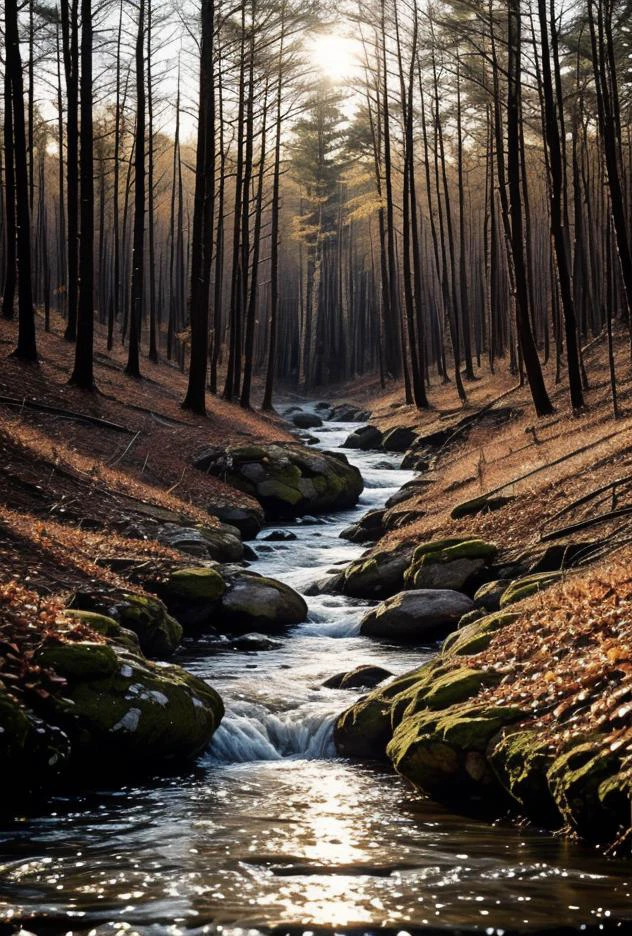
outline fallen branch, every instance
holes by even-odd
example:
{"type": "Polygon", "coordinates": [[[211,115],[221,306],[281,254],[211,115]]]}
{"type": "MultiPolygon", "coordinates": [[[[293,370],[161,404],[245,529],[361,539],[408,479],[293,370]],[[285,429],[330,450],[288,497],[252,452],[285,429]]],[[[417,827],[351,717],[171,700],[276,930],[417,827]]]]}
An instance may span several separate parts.
{"type": "Polygon", "coordinates": [[[557,530],[549,532],[541,537],[541,542],[551,541],[573,533],[579,532],[591,527],[607,521],[632,514],[632,505],[589,518],[585,520],[557,530]]]}
{"type": "Polygon", "coordinates": [[[138,438],[141,434],[142,430],[138,430],[132,438],[122,453],[112,461],[108,463],[108,467],[112,467],[120,462],[124,458],[138,438]]]}
{"type": "Polygon", "coordinates": [[[543,471],[562,463],[614,438],[621,435],[621,429],[617,430],[593,442],[589,443],[559,457],[548,463],[539,466],[484,493],[481,497],[489,497],[511,486],[521,482],[543,471]]]}
{"type": "Polygon", "coordinates": [[[21,409],[29,409],[45,413],[49,415],[72,420],[81,421],[104,428],[119,432],[123,432],[128,433],[132,431],[126,427],[120,425],[101,418],[60,408],[47,404],[39,403],[35,401],[25,398],[21,400],[14,398],[0,395],[0,405],[21,409]]]}
{"type": "Polygon", "coordinates": [[[544,521],[543,526],[547,526],[564,515],[596,498],[602,494],[621,485],[632,481],[632,474],[626,476],[610,482],[590,492],[575,500],[544,521]]]}

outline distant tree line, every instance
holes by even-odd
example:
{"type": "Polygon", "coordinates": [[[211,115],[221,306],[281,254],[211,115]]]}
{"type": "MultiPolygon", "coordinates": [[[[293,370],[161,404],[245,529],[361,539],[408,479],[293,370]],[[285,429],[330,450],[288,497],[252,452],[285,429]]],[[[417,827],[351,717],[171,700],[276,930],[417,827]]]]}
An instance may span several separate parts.
{"type": "Polygon", "coordinates": [[[159,0],[4,0],[0,276],[3,317],[16,320],[15,356],[36,363],[41,332],[60,327],[75,350],[71,382],[87,391],[94,387],[95,334],[109,347],[125,346],[127,376],[142,380],[144,360],[167,359],[189,373],[184,406],[203,414],[212,393],[249,407],[254,397],[269,409],[278,380],[304,391],[370,374],[403,382],[407,401],[426,408],[433,383],[453,381],[463,402],[479,373],[505,367],[528,383],[538,415],[552,411],[542,364],[554,362],[556,382],[565,381],[573,410],[582,409],[588,378],[581,348],[602,334],[608,345],[613,409],[618,414],[613,330],[627,326],[632,350],[632,102],[629,57],[629,4],[618,0],[581,0],[567,8],[555,0],[357,0],[333,12],[317,0],[185,0],[176,8],[159,0]],[[354,38],[358,61],[345,83],[337,84],[318,69],[305,37],[343,26],[354,38]]]}

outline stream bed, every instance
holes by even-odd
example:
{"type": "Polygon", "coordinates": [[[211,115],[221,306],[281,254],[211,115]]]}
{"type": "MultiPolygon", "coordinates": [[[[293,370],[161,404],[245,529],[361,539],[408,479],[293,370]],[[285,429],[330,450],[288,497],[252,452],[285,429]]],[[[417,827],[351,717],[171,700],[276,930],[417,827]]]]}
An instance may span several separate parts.
{"type": "MultiPolygon", "coordinates": [[[[359,621],[369,603],[338,596],[309,597],[310,621],[292,630],[276,649],[246,653],[188,645],[176,661],[212,683],[226,702],[227,715],[193,774],[118,790],[55,798],[43,809],[0,828],[0,931],[14,919],[31,933],[137,933],[154,935],[219,931],[240,936],[259,931],[437,930],[449,933],[471,930],[484,933],[539,932],[564,926],[577,933],[595,926],[631,932],[632,910],[632,863],[605,859],[596,850],[507,822],[493,825],[453,814],[420,797],[388,769],[336,759],[332,743],[333,719],[360,694],[322,688],[324,679],[364,663],[377,663],[398,674],[421,664],[434,648],[401,648],[359,636],[359,621]]],[[[335,566],[357,559],[365,548],[338,538],[341,530],[384,501],[414,475],[397,469],[401,456],[346,451],[363,475],[366,489],[356,509],[271,527],[294,532],[296,540],[252,543],[259,557],[252,569],[284,581],[301,592],[335,566]]],[[[328,423],[314,432],[322,449],[337,450],[356,424],[328,423]]]]}

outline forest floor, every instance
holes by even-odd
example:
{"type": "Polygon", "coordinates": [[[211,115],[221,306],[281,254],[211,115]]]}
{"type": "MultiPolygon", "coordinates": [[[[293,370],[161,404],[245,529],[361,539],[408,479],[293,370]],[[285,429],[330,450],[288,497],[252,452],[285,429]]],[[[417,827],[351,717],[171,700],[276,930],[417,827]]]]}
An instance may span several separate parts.
{"type": "MultiPolygon", "coordinates": [[[[208,448],[254,440],[292,440],[281,420],[213,398],[206,419],[184,411],[180,405],[186,390],[186,378],[175,365],[142,361],[142,381],[126,378],[122,349],[96,355],[95,372],[97,392],[87,393],[67,384],[73,361],[73,347],[63,339],[60,322],[48,335],[40,334],[40,364],[33,367],[8,356],[15,343],[15,323],[0,322],[0,351],[4,361],[0,373],[0,582],[16,579],[44,593],[70,590],[88,578],[117,579],[95,562],[123,549],[149,555],[172,555],[172,551],[152,541],[151,528],[162,521],[215,526],[214,505],[257,506],[248,496],[193,467],[192,460],[208,448]]],[[[104,334],[97,334],[97,347],[104,347],[104,334]]]]}

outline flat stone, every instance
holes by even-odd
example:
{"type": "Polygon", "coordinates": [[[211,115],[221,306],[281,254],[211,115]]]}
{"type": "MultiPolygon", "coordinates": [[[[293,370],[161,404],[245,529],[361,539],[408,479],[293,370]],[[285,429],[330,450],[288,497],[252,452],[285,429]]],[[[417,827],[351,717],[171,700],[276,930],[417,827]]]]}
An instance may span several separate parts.
{"type": "Polygon", "coordinates": [[[433,641],[445,635],[454,628],[461,617],[473,609],[474,605],[470,598],[459,592],[446,589],[425,589],[423,590],[402,592],[388,599],[368,613],[361,622],[361,634],[395,640],[423,642],[433,641]]]}

